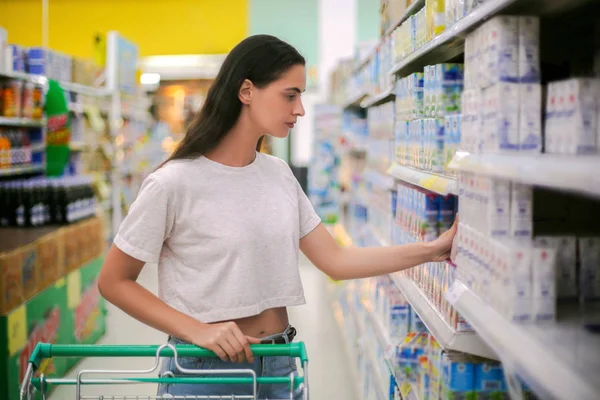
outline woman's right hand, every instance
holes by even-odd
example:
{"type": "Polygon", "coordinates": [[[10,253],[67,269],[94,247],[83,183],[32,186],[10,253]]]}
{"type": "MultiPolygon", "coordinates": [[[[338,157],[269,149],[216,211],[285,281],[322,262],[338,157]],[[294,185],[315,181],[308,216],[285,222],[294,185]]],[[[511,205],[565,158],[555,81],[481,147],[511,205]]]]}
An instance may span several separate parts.
{"type": "Polygon", "coordinates": [[[204,324],[191,335],[190,342],[195,345],[212,351],[216,354],[224,361],[229,361],[237,363],[247,362],[254,363],[254,357],[249,344],[259,344],[260,340],[256,338],[244,335],[235,322],[229,322],[210,324],[204,324]]]}

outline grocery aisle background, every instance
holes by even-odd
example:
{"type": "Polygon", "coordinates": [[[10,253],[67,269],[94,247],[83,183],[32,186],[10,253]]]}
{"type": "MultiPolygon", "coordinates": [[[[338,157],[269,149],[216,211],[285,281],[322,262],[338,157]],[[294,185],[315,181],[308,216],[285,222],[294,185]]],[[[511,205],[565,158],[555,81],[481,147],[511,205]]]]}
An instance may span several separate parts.
{"type": "MultiPolygon", "coordinates": [[[[303,256],[300,265],[301,276],[307,301],[306,305],[289,308],[290,321],[298,330],[297,341],[305,341],[309,355],[310,392],[313,399],[331,399],[360,400],[348,363],[340,331],[333,317],[331,306],[331,282],[303,256]]],[[[113,306],[108,306],[107,333],[99,343],[106,344],[162,344],[166,342],[166,335],[142,324],[113,306]]],[[[76,378],[76,371],[86,369],[148,369],[153,365],[150,358],[121,359],[99,358],[90,358],[81,362],[67,377],[76,378]]],[[[155,395],[156,386],[150,384],[121,386],[116,388],[102,387],[87,387],[81,392],[86,395],[155,395]]],[[[154,293],[157,293],[157,267],[153,263],[145,266],[138,281],[154,293]]],[[[73,387],[61,387],[50,396],[50,400],[63,400],[72,397],[73,387]]]]}

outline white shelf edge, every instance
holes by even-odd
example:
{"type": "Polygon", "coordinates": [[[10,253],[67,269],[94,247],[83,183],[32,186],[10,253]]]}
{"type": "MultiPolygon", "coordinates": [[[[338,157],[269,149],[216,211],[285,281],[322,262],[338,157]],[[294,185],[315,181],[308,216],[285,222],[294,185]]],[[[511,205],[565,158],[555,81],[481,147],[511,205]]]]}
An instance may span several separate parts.
{"type": "MultiPolygon", "coordinates": [[[[518,0],[489,0],[481,5],[473,11],[427,43],[394,65],[388,74],[393,75],[404,69],[410,64],[423,56],[454,38],[460,37],[460,35],[479,25],[487,17],[500,11],[518,0]]],[[[439,63],[445,60],[438,60],[439,63]]]]}
{"type": "Polygon", "coordinates": [[[383,92],[373,96],[367,96],[360,104],[360,108],[368,108],[373,106],[384,102],[384,100],[391,101],[395,98],[394,89],[393,85],[387,89],[383,92]]]}
{"type": "Polygon", "coordinates": [[[409,167],[396,164],[393,164],[388,170],[388,174],[394,178],[442,195],[446,195],[450,194],[459,195],[459,190],[457,178],[442,175],[431,172],[423,171],[409,167]]]}
{"type": "Polygon", "coordinates": [[[110,95],[112,93],[108,89],[104,88],[99,88],[93,87],[71,82],[62,82],[62,81],[58,84],[66,91],[71,92],[87,96],[96,97],[105,97],[110,95]]]}
{"type": "Polygon", "coordinates": [[[33,152],[37,152],[44,151],[46,148],[46,143],[42,143],[44,142],[40,143],[36,143],[32,145],[31,146],[31,151],[33,152]]]}
{"type": "Polygon", "coordinates": [[[12,71],[0,71],[0,77],[4,77],[13,79],[17,79],[43,86],[45,86],[48,84],[48,80],[46,76],[26,73],[22,72],[12,71]]]}
{"type": "Polygon", "coordinates": [[[391,25],[385,33],[383,37],[387,37],[398,27],[409,18],[417,12],[423,7],[425,6],[425,0],[416,0],[408,6],[405,10],[401,17],[391,25]]]}
{"type": "Polygon", "coordinates": [[[391,274],[390,276],[395,284],[402,292],[428,329],[443,349],[454,350],[476,355],[487,358],[494,359],[498,358],[495,352],[493,352],[483,340],[475,333],[468,332],[460,333],[455,332],[445,321],[441,316],[438,311],[428,300],[413,281],[395,274],[391,274]]]}
{"type": "Polygon", "coordinates": [[[460,293],[453,302],[455,307],[488,344],[500,354],[502,362],[516,367],[519,374],[539,396],[543,392],[542,398],[589,400],[598,399],[600,385],[594,386],[570,368],[565,366],[564,360],[554,355],[550,348],[528,333],[520,326],[509,322],[486,304],[476,295],[460,282],[455,282],[451,292],[460,293]]]}
{"type": "Polygon", "coordinates": [[[0,176],[5,176],[18,175],[36,172],[40,172],[44,171],[45,167],[43,164],[32,164],[34,165],[18,166],[19,167],[0,168],[0,176]]]}
{"type": "Polygon", "coordinates": [[[464,153],[456,156],[455,169],[466,172],[473,172],[497,178],[504,179],[526,184],[582,193],[594,196],[600,196],[600,175],[596,174],[600,167],[600,156],[596,155],[582,156],[550,154],[528,154],[502,155],[498,154],[482,155],[468,154],[464,153]]]}
{"type": "Polygon", "coordinates": [[[360,107],[360,102],[369,95],[365,92],[359,92],[357,93],[352,95],[352,96],[348,102],[347,102],[343,105],[343,109],[345,109],[349,108],[353,106],[358,107],[360,107]]]}
{"type": "Polygon", "coordinates": [[[42,127],[45,123],[45,118],[39,119],[24,118],[14,117],[0,117],[0,126],[28,127],[42,127]]]}

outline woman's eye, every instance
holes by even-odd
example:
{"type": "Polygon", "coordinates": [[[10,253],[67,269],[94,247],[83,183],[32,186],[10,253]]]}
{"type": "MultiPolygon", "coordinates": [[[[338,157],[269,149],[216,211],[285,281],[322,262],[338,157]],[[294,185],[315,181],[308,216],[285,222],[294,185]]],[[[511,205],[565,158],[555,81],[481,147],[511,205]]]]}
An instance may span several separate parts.
{"type": "Polygon", "coordinates": [[[292,101],[295,100],[296,96],[297,95],[286,95],[286,97],[288,101],[292,101]]]}

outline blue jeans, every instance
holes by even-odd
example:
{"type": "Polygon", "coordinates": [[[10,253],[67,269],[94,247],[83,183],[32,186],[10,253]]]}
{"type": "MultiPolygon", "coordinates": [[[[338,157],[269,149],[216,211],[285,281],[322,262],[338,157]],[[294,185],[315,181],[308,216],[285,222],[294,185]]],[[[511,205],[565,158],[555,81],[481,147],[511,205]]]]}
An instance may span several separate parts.
{"type": "MultiPolygon", "coordinates": [[[[208,369],[212,370],[253,369],[257,377],[289,377],[291,373],[298,377],[296,358],[284,356],[282,357],[255,357],[254,363],[239,363],[225,362],[218,358],[178,357],[179,366],[188,369],[208,369]]],[[[158,396],[169,394],[175,396],[229,396],[233,395],[242,396],[253,396],[252,386],[244,384],[231,385],[223,384],[160,384],[158,390],[158,396]]],[[[278,384],[274,385],[258,384],[257,391],[257,399],[267,399],[271,400],[278,399],[290,399],[290,390],[288,384],[278,384]]],[[[161,376],[168,370],[176,376],[194,376],[188,374],[184,374],[177,370],[173,357],[164,358],[161,368],[161,376]]],[[[293,400],[301,400],[303,396],[303,385],[300,385],[293,393],[293,400]]],[[[173,345],[189,343],[172,337],[168,342],[173,345]]],[[[247,377],[249,375],[239,375],[247,377]]]]}

